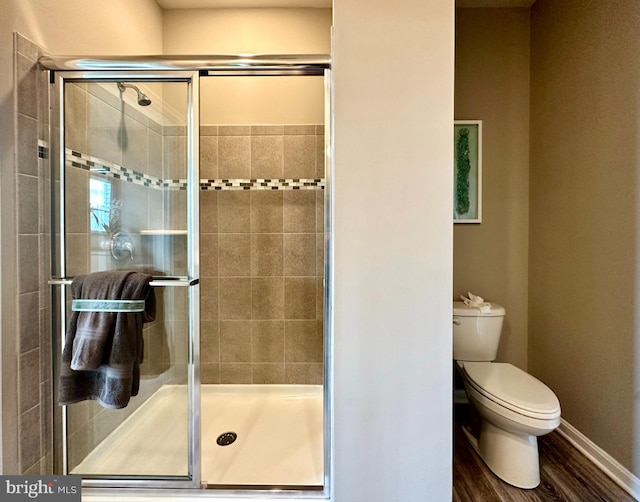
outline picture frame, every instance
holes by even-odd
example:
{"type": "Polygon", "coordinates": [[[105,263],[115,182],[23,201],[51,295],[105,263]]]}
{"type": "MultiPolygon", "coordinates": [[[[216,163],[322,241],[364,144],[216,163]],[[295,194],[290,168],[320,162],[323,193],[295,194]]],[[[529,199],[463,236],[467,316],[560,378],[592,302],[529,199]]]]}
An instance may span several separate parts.
{"type": "Polygon", "coordinates": [[[474,223],[478,224],[482,222],[482,120],[454,120],[454,200],[453,215],[454,223],[474,223]]]}

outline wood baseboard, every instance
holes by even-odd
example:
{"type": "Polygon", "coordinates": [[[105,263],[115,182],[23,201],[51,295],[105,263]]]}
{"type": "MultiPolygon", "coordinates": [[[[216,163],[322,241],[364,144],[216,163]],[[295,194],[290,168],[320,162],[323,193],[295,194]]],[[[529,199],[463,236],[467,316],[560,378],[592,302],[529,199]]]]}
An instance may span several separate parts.
{"type": "Polygon", "coordinates": [[[561,423],[557,430],[565,438],[588,458],[617,484],[628,493],[637,500],[640,500],[640,479],[633,474],[610,455],[594,443],[577,429],[565,420],[561,418],[561,423]]]}

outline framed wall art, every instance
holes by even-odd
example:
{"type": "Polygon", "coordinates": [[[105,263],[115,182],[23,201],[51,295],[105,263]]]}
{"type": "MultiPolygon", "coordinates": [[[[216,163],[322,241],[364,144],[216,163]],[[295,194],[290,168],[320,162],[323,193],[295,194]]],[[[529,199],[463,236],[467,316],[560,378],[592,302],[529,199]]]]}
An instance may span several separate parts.
{"type": "Polygon", "coordinates": [[[453,211],[454,223],[481,223],[482,215],[482,120],[455,120],[454,125],[454,206],[453,211]]]}

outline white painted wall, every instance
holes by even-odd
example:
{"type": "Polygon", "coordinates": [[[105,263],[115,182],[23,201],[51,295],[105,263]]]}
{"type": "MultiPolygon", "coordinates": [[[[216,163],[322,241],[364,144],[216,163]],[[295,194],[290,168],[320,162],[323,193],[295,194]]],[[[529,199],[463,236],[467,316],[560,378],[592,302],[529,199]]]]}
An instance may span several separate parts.
{"type": "Polygon", "coordinates": [[[384,0],[337,0],[334,4],[335,135],[335,252],[334,354],[335,362],[335,500],[341,502],[390,501],[451,501],[451,404],[452,190],[454,38],[454,2],[449,0],[403,0],[395,3],[384,0]]]}

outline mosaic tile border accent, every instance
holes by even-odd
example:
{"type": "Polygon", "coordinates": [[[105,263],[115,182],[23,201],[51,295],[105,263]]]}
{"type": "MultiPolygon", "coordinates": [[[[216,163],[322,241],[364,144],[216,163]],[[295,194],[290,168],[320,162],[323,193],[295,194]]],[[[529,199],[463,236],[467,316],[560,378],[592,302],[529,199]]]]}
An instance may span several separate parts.
{"type": "Polygon", "coordinates": [[[72,150],[66,148],[65,153],[66,167],[74,167],[96,173],[144,186],[156,188],[174,188],[181,189],[183,182],[186,189],[186,180],[164,180],[115,164],[72,150]]]}
{"type": "MultiPolygon", "coordinates": [[[[72,167],[111,177],[135,184],[156,189],[187,190],[187,179],[163,179],[152,176],[69,149],[65,149],[65,161],[67,167],[72,167]]],[[[200,179],[199,183],[201,191],[244,190],[323,190],[326,186],[325,180],[320,178],[312,179],[200,179]]],[[[38,141],[38,158],[48,159],[48,148],[45,142],[38,141]]]]}
{"type": "Polygon", "coordinates": [[[317,179],[238,179],[230,180],[226,179],[218,180],[200,180],[200,190],[308,190],[325,189],[325,179],[315,178],[317,179]]]}

